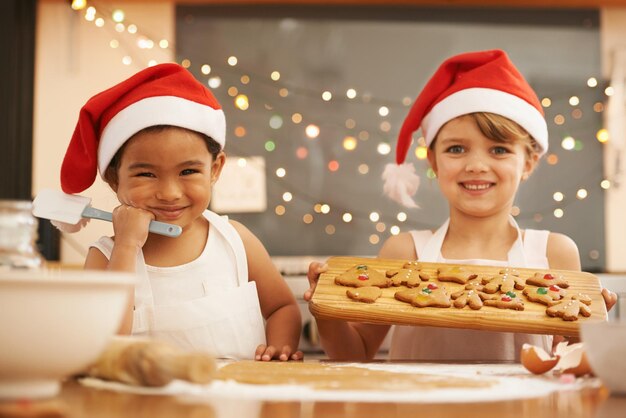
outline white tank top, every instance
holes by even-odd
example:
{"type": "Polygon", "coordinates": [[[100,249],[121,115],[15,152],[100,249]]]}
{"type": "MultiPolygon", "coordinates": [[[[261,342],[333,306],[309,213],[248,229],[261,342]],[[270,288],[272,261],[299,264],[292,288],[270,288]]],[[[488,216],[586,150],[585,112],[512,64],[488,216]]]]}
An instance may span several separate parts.
{"type": "MultiPolygon", "coordinates": [[[[521,348],[524,342],[539,346],[550,352],[552,343],[552,336],[461,329],[417,326],[394,326],[390,350],[390,358],[396,360],[400,359],[423,360],[466,360],[489,361],[518,361],[521,348]]],[[[441,246],[448,227],[448,221],[434,234],[430,231],[411,231],[418,259],[425,262],[465,264],[478,264],[496,266],[511,266],[542,269],[550,268],[546,254],[549,231],[526,229],[523,237],[512,217],[510,223],[518,229],[518,238],[510,250],[506,261],[477,259],[463,260],[445,260],[441,254],[441,246]]]]}

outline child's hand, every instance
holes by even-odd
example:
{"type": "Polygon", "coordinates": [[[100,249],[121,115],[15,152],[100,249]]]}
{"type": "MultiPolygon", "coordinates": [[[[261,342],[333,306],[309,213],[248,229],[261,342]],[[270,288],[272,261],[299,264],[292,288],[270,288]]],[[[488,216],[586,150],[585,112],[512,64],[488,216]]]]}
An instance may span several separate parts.
{"type": "Polygon", "coordinates": [[[271,345],[267,346],[261,343],[257,348],[255,354],[255,360],[260,361],[270,361],[275,358],[281,361],[296,360],[303,360],[303,355],[302,351],[297,351],[293,354],[291,347],[287,345],[283,347],[282,351],[279,352],[277,348],[271,345]]]}
{"type": "Polygon", "coordinates": [[[602,291],[602,296],[603,296],[608,312],[615,305],[617,301],[617,294],[605,288],[603,288],[602,291]]]}
{"type": "Polygon", "coordinates": [[[143,247],[148,237],[149,231],[149,225],[151,220],[155,219],[154,214],[149,211],[123,204],[113,209],[113,223],[115,238],[115,245],[122,245],[135,246],[139,248],[143,247]]]}
{"type": "Polygon", "coordinates": [[[317,262],[312,262],[309,266],[307,277],[309,281],[310,287],[307,291],[306,290],[303,297],[305,301],[310,301],[312,297],[318,282],[320,274],[325,273],[328,269],[328,265],[317,262]]]}

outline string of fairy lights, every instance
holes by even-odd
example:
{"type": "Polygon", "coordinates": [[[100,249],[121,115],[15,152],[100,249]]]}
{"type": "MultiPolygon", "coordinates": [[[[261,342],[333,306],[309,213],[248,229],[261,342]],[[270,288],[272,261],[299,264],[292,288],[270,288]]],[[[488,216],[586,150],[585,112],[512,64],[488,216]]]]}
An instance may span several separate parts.
{"type": "MultiPolygon", "coordinates": [[[[194,63],[184,57],[179,63],[201,77],[208,87],[215,90],[224,89],[232,101],[232,108],[245,112],[255,103],[263,103],[267,111],[273,110],[266,100],[257,97],[251,100],[248,86],[253,83],[263,88],[275,97],[286,98],[295,96],[329,103],[338,102],[371,107],[370,113],[380,118],[375,127],[382,135],[375,134],[370,130],[357,128],[358,122],[355,118],[345,118],[340,127],[347,133],[338,139],[347,155],[352,152],[365,142],[375,137],[375,152],[384,157],[393,152],[393,140],[386,138],[393,130],[388,118],[391,113],[401,111],[404,115],[412,103],[412,98],[404,97],[399,100],[376,97],[366,92],[361,92],[353,86],[345,86],[344,91],[318,90],[289,82],[288,77],[278,68],[266,74],[259,74],[243,69],[236,55],[225,56],[221,62],[194,63]]],[[[303,214],[290,213],[306,224],[312,224],[317,219],[332,212],[341,214],[341,221],[347,224],[357,219],[368,219],[375,227],[368,239],[371,245],[379,244],[382,234],[398,234],[410,216],[402,210],[392,215],[375,211],[367,212],[334,206],[327,202],[323,202],[290,184],[286,167],[272,167],[267,181],[279,182],[284,192],[278,196],[272,196],[275,216],[283,216],[289,213],[288,205],[296,199],[307,201],[311,210],[303,214]]],[[[174,51],[174,44],[166,39],[146,35],[147,31],[128,20],[122,9],[108,10],[100,6],[88,5],[86,0],[73,0],[71,7],[83,15],[85,21],[93,23],[97,28],[108,28],[112,36],[108,47],[121,50],[120,64],[142,68],[158,64],[158,58],[138,59],[138,51],[149,52],[159,50],[174,51]]],[[[604,86],[596,77],[589,77],[581,88],[600,90],[597,95],[602,99],[591,103],[583,103],[577,93],[566,97],[542,97],[541,101],[549,124],[559,127],[583,118],[585,112],[603,113],[605,109],[604,100],[614,94],[612,86],[604,86]],[[555,103],[561,103],[565,100],[567,112],[561,107],[553,112],[555,103]]],[[[586,199],[590,192],[589,187],[598,187],[607,191],[612,185],[611,179],[605,178],[597,185],[576,188],[566,193],[561,190],[554,191],[551,202],[543,209],[533,214],[522,214],[518,206],[513,207],[513,215],[531,219],[538,223],[548,214],[558,219],[565,216],[565,208],[574,202],[586,199]]],[[[269,128],[278,132],[287,122],[300,127],[308,140],[315,141],[322,137],[327,127],[308,121],[305,112],[294,112],[288,115],[273,113],[268,120],[269,128]]],[[[566,134],[558,144],[562,150],[569,152],[581,152],[585,146],[585,140],[566,134]]],[[[426,160],[427,150],[422,136],[415,140],[414,155],[420,161],[426,160]]],[[[342,169],[343,162],[336,158],[325,161],[325,168],[330,172],[336,172],[342,169]]],[[[594,139],[603,145],[611,140],[609,133],[604,127],[596,131],[594,139]]],[[[303,145],[296,148],[294,157],[299,160],[307,160],[310,150],[303,145]]],[[[558,166],[561,157],[552,150],[544,159],[549,166],[558,166]]],[[[276,139],[265,139],[262,148],[268,153],[275,152],[278,145],[276,139]]],[[[248,129],[240,124],[232,127],[232,134],[238,138],[246,137],[248,129]]],[[[370,166],[364,162],[357,165],[358,174],[365,176],[370,173],[370,166]]],[[[328,223],[323,227],[327,235],[336,234],[338,226],[328,223]]],[[[425,178],[431,180],[436,179],[432,169],[425,168],[425,178]]],[[[237,164],[247,164],[247,158],[240,157],[237,164]]],[[[587,170],[599,170],[592,166],[587,170]]]]}

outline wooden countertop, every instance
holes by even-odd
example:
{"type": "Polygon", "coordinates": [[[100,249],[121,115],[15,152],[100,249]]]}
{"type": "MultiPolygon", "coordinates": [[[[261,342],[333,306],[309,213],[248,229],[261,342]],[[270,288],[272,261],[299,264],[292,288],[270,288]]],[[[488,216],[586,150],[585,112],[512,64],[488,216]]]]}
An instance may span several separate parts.
{"type": "Polygon", "coordinates": [[[131,418],[302,418],[367,418],[372,417],[399,418],[420,416],[455,417],[465,417],[472,416],[505,418],[509,417],[550,418],[560,417],[577,418],[621,418],[626,408],[626,397],[612,397],[604,387],[596,387],[554,392],[542,397],[493,402],[449,403],[358,402],[268,401],[225,397],[216,402],[204,402],[200,399],[158,395],[144,395],[91,388],[70,379],[63,384],[61,393],[57,398],[38,402],[21,401],[16,403],[0,403],[0,417],[131,418]]]}

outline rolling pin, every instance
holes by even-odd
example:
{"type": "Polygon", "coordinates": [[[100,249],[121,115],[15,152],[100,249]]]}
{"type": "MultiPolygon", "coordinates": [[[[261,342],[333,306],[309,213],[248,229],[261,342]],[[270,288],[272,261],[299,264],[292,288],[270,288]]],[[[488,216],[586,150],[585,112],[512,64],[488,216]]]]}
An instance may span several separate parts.
{"type": "Polygon", "coordinates": [[[205,384],[211,381],[215,373],[216,369],[214,358],[205,353],[197,352],[188,352],[163,342],[149,339],[124,336],[117,336],[112,338],[110,343],[97,361],[88,368],[86,375],[92,377],[125,383],[131,385],[157,387],[166,385],[176,378],[194,383],[205,384]]]}

